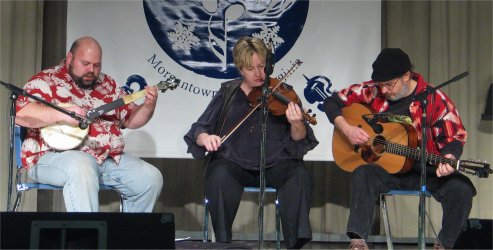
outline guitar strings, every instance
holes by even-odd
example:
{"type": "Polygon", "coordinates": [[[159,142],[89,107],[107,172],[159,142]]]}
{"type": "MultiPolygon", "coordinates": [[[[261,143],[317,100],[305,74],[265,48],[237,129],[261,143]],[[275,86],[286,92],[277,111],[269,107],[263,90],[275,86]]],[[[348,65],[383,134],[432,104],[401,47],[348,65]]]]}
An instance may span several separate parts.
{"type": "MultiPolygon", "coordinates": [[[[413,148],[396,143],[388,141],[384,139],[380,139],[379,137],[375,137],[373,141],[375,145],[384,145],[385,151],[394,154],[411,157],[419,160],[421,157],[421,150],[418,148],[413,148]]],[[[453,166],[455,165],[457,161],[453,159],[447,158],[434,154],[426,153],[426,158],[427,162],[434,164],[441,163],[447,163],[453,166]]]]}

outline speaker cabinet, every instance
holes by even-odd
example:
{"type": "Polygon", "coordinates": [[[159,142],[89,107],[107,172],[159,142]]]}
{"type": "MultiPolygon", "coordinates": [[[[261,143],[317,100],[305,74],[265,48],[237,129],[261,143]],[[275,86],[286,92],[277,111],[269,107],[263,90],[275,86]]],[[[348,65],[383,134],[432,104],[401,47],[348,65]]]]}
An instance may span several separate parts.
{"type": "Polygon", "coordinates": [[[458,238],[454,246],[455,249],[492,249],[492,220],[484,219],[469,219],[466,224],[463,228],[461,233],[458,238]]]}
{"type": "Polygon", "coordinates": [[[175,230],[173,214],[167,213],[68,213],[46,212],[1,212],[0,217],[0,249],[26,249],[30,248],[37,249],[65,249],[69,248],[88,249],[175,249],[175,230]]]}

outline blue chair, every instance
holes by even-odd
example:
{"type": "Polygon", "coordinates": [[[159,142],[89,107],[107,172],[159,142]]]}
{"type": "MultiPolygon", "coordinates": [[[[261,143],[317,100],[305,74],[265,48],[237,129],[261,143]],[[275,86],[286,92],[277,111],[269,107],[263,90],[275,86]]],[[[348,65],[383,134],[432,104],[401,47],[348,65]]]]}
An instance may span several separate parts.
{"type": "MultiPolygon", "coordinates": [[[[275,234],[276,242],[276,249],[280,249],[281,236],[280,225],[280,216],[279,203],[277,189],[269,187],[266,187],[265,190],[266,193],[275,193],[276,223],[276,230],[275,234]]],[[[209,202],[207,198],[207,196],[204,200],[204,206],[203,229],[203,242],[208,242],[209,234],[208,226],[209,224],[209,211],[208,206],[209,202]]],[[[245,187],[243,192],[249,192],[258,193],[260,192],[260,188],[258,187],[245,187]]]]}
{"type": "MultiPolygon", "coordinates": [[[[24,182],[23,177],[25,168],[22,166],[21,159],[21,148],[22,142],[25,136],[26,130],[25,128],[19,126],[15,126],[14,133],[14,145],[16,166],[17,170],[16,175],[16,189],[17,193],[16,197],[12,211],[17,211],[21,204],[22,196],[24,192],[33,189],[56,190],[61,190],[64,188],[62,186],[58,186],[52,185],[33,182],[24,182]]],[[[124,198],[122,194],[116,189],[112,186],[100,184],[99,190],[114,190],[118,192],[120,199],[120,212],[123,212],[123,202],[124,198]]]]}
{"type": "MultiPolygon", "coordinates": [[[[399,195],[410,196],[420,196],[420,191],[416,190],[392,190],[386,193],[382,193],[380,196],[380,206],[381,206],[384,223],[384,227],[386,236],[387,248],[390,250],[394,249],[393,248],[392,238],[391,236],[390,227],[388,218],[388,214],[386,202],[386,196],[395,196],[399,195]]],[[[436,236],[436,233],[434,229],[430,219],[427,213],[426,212],[426,216],[436,236]]],[[[426,197],[430,197],[431,195],[430,191],[426,191],[425,194],[426,197]]]]}

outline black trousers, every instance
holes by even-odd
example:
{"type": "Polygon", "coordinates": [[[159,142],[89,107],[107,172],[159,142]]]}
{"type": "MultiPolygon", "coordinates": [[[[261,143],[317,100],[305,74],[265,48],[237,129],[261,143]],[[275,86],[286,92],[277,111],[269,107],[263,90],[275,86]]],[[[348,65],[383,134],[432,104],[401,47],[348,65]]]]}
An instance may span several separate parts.
{"type": "MultiPolygon", "coordinates": [[[[347,233],[350,238],[360,238],[367,239],[371,225],[374,210],[376,202],[380,194],[396,189],[403,190],[420,190],[420,173],[412,173],[404,175],[392,175],[388,173],[382,168],[375,164],[367,164],[359,167],[351,174],[350,195],[350,214],[347,227],[347,233]]],[[[438,238],[442,244],[449,247],[453,246],[461,231],[462,227],[467,221],[472,205],[472,199],[476,192],[475,188],[469,179],[461,173],[455,173],[445,177],[436,177],[435,175],[427,174],[427,189],[437,201],[441,203],[443,212],[442,221],[442,228],[438,236],[438,238]]]]}
{"type": "MultiPolygon", "coordinates": [[[[286,160],[265,170],[265,180],[267,186],[278,189],[278,194],[280,205],[280,215],[285,244],[287,248],[300,248],[306,243],[310,241],[312,237],[309,215],[311,203],[313,186],[313,179],[312,175],[304,166],[304,162],[297,160],[286,160]]],[[[232,238],[232,225],[240,203],[244,187],[249,186],[259,186],[259,171],[246,170],[237,164],[225,159],[216,159],[209,164],[206,171],[205,180],[205,194],[209,202],[210,213],[214,231],[218,242],[230,242],[232,238]]]]}

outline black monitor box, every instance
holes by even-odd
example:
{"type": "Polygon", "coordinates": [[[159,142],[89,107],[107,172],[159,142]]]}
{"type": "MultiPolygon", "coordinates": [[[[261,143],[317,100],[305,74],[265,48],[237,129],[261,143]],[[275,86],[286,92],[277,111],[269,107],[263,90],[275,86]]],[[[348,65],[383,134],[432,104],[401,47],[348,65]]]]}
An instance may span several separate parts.
{"type": "Polygon", "coordinates": [[[472,218],[468,219],[466,225],[463,226],[462,231],[457,240],[454,246],[455,249],[493,249],[492,231],[493,225],[493,221],[490,219],[482,219],[472,218]]]}
{"type": "Polygon", "coordinates": [[[175,235],[174,216],[170,213],[75,213],[53,212],[1,212],[0,217],[0,249],[7,249],[109,249],[175,249],[175,235]]]}

